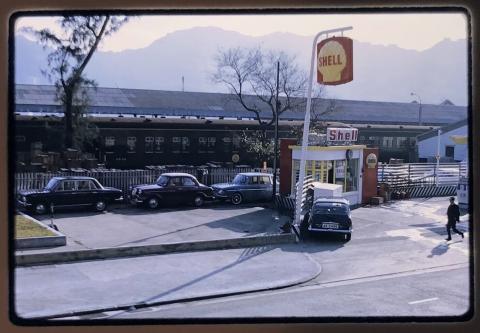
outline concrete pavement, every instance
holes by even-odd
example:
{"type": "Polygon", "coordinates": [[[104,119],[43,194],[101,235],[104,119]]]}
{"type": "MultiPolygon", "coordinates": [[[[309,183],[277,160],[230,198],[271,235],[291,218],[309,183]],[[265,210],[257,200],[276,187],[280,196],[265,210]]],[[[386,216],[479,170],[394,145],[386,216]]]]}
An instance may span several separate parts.
{"type": "MultiPolygon", "coordinates": [[[[280,228],[289,218],[285,216],[279,216],[274,210],[254,205],[246,205],[239,207],[220,205],[209,205],[200,209],[182,208],[164,209],[154,211],[134,208],[114,207],[109,211],[101,213],[70,211],[57,213],[53,222],[67,237],[66,245],[57,247],[17,250],[15,258],[18,266],[61,263],[85,260],[107,259],[178,252],[219,250],[276,244],[295,243],[296,239],[294,234],[281,234],[280,228]]],[[[42,224],[49,225],[52,221],[49,216],[38,216],[42,224]]]]}
{"type": "Polygon", "coordinates": [[[348,269],[341,265],[343,271],[354,273],[358,264],[353,260],[360,244],[368,253],[356,255],[366,258],[359,266],[368,265],[362,270],[370,272],[380,269],[377,274],[385,274],[385,265],[376,263],[369,266],[369,255],[378,249],[397,266],[401,262],[410,267],[414,261],[403,253],[397,257],[388,250],[395,242],[412,241],[423,248],[427,244],[427,250],[419,252],[418,256],[429,262],[442,256],[443,262],[455,254],[447,249],[456,250],[468,256],[467,239],[464,244],[446,244],[443,240],[445,202],[440,197],[428,200],[413,200],[393,202],[379,207],[361,208],[353,212],[356,230],[352,241],[345,244],[337,241],[316,245],[310,250],[302,244],[266,245],[242,249],[168,254],[111,260],[89,261],[58,265],[23,267],[16,269],[15,287],[16,295],[16,310],[19,316],[26,318],[52,318],[58,316],[79,316],[96,312],[125,311],[133,307],[137,308],[230,295],[281,288],[312,280],[322,271],[318,263],[325,267],[325,277],[328,281],[329,263],[342,257],[342,248],[347,249],[348,269]],[[362,229],[369,229],[364,236],[362,229]]]}
{"type": "Polygon", "coordinates": [[[230,250],[181,253],[97,261],[88,261],[58,265],[23,267],[15,268],[15,278],[16,314],[22,318],[51,318],[57,316],[67,316],[80,315],[97,311],[125,310],[129,308],[199,299],[282,288],[309,281],[319,275],[322,268],[295,244],[290,244],[279,247],[267,246],[230,250]]]}

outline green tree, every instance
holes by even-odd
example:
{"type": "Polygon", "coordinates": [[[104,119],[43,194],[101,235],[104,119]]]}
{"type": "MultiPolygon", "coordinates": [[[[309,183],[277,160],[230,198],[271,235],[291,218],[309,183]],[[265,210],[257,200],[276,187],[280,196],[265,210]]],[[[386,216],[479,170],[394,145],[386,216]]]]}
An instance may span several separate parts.
{"type": "Polygon", "coordinates": [[[64,114],[63,124],[65,148],[75,148],[82,149],[94,139],[98,132],[93,125],[89,124],[87,118],[83,116],[88,106],[88,90],[97,88],[94,80],[88,79],[85,75],[85,70],[88,64],[103,38],[116,32],[129,18],[122,16],[99,15],[101,16],[64,16],[58,21],[62,33],[55,33],[48,29],[35,30],[31,28],[24,29],[36,38],[44,48],[51,48],[52,52],[48,56],[48,68],[41,71],[56,86],[57,100],[62,103],[64,114]]]}

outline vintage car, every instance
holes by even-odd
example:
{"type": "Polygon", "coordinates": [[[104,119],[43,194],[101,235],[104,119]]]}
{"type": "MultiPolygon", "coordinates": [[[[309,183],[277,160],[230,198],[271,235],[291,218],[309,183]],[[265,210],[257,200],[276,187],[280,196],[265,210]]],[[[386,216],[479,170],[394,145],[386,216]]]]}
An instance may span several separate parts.
{"type": "Polygon", "coordinates": [[[197,207],[201,207],[206,200],[213,200],[214,196],[212,188],[202,184],[192,175],[185,173],[163,173],[157,180],[155,184],[151,184],[137,185],[130,189],[129,197],[131,204],[138,205],[144,205],[151,209],[155,209],[162,205],[192,204],[197,207]]]}
{"type": "Polygon", "coordinates": [[[301,229],[302,233],[314,232],[329,233],[334,233],[341,234],[345,241],[351,240],[352,226],[351,214],[348,200],[341,198],[319,198],[314,201],[311,207],[305,215],[301,224],[301,229]]]}
{"type": "Polygon", "coordinates": [[[266,201],[271,200],[273,191],[273,178],[272,174],[253,172],[247,173],[240,173],[236,175],[231,183],[221,183],[212,185],[215,196],[220,199],[229,200],[235,205],[241,204],[243,202],[266,201]]]}
{"type": "Polygon", "coordinates": [[[42,214],[50,212],[52,205],[54,209],[58,208],[76,206],[93,206],[96,211],[100,212],[106,209],[107,205],[112,202],[123,200],[122,191],[118,189],[102,186],[95,178],[87,177],[53,177],[48,183],[44,189],[33,191],[20,191],[17,196],[17,205],[30,211],[37,214],[42,214]]]}

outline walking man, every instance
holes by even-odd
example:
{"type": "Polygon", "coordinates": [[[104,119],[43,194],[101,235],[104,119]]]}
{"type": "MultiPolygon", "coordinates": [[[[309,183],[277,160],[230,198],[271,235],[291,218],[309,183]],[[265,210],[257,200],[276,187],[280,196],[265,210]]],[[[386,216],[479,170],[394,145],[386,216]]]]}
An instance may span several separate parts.
{"type": "Polygon", "coordinates": [[[454,197],[450,197],[450,204],[447,211],[448,221],[446,226],[448,235],[447,241],[451,241],[451,233],[450,229],[451,229],[456,233],[460,235],[461,235],[462,239],[464,238],[464,234],[458,230],[456,228],[456,223],[459,222],[460,214],[459,206],[455,203],[455,199],[454,197]]]}

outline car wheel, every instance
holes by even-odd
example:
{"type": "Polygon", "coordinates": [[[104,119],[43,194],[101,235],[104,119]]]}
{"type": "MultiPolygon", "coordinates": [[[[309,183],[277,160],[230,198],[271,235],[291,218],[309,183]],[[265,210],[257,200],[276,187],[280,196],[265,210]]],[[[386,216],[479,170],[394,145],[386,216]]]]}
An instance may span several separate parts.
{"type": "Polygon", "coordinates": [[[97,212],[101,212],[105,210],[106,208],[106,202],[102,200],[100,200],[95,203],[95,209],[97,212]]]}
{"type": "Polygon", "coordinates": [[[34,212],[37,214],[45,214],[47,209],[45,204],[43,203],[37,203],[34,207],[34,212]]]}
{"type": "Polygon", "coordinates": [[[242,203],[243,199],[242,195],[241,194],[237,192],[238,193],[234,193],[231,198],[231,202],[235,205],[238,205],[242,203]]]}
{"type": "Polygon", "coordinates": [[[344,240],[347,242],[351,240],[351,233],[348,233],[344,235],[344,240]]]}
{"type": "Polygon", "coordinates": [[[204,204],[204,200],[203,196],[199,195],[195,196],[195,197],[193,202],[196,207],[199,207],[203,205],[204,204]]]}
{"type": "Polygon", "coordinates": [[[148,208],[153,209],[155,209],[159,207],[159,202],[158,198],[154,197],[152,197],[147,200],[147,204],[148,208]]]}

